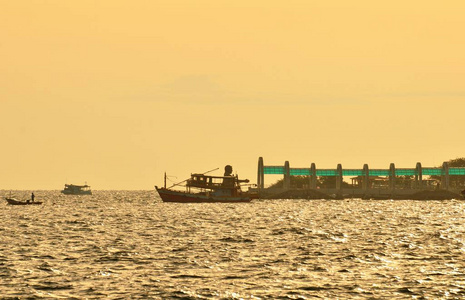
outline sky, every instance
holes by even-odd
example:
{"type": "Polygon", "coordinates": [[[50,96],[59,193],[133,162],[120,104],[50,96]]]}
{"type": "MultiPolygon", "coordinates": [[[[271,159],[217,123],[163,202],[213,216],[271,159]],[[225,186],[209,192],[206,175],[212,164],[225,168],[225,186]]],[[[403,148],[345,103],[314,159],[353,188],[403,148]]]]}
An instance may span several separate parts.
{"type": "MultiPolygon", "coordinates": [[[[215,174],[222,175],[225,164],[232,165],[235,173],[256,183],[258,157],[263,157],[265,165],[283,165],[287,159],[292,167],[308,167],[314,162],[318,168],[335,168],[339,162],[345,168],[361,168],[366,163],[372,168],[389,168],[390,162],[401,168],[414,168],[417,162],[429,167],[438,166],[447,160],[465,156],[464,122],[465,96],[465,1],[445,1],[292,0],[282,1],[234,0],[85,0],[73,1],[51,0],[0,0],[0,190],[22,189],[33,190],[62,189],[65,183],[81,184],[86,182],[96,190],[153,189],[154,185],[162,186],[164,171],[169,175],[169,181],[182,181],[194,173],[220,168],[215,174]]],[[[278,179],[264,177],[267,184],[278,179]]]]}

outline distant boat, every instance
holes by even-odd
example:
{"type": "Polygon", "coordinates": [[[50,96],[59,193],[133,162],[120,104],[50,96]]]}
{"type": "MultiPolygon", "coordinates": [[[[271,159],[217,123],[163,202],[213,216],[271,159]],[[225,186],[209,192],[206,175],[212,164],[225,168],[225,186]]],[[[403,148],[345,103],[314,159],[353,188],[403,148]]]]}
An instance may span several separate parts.
{"type": "Polygon", "coordinates": [[[5,200],[9,203],[7,204],[14,205],[39,205],[43,203],[43,202],[27,200],[25,201],[21,201],[14,198],[5,198],[5,200]]]}
{"type": "Polygon", "coordinates": [[[166,189],[166,174],[165,177],[165,187],[161,188],[155,186],[155,188],[159,194],[163,202],[196,203],[228,203],[249,202],[253,199],[258,197],[258,195],[247,192],[241,191],[241,183],[248,183],[249,179],[241,180],[236,176],[229,175],[232,171],[232,167],[226,166],[225,170],[229,170],[225,174],[225,176],[211,176],[197,173],[191,175],[190,179],[184,180],[186,191],[173,190],[172,187],[181,185],[180,183],[166,189]]]}
{"type": "Polygon", "coordinates": [[[89,185],[85,184],[86,185],[83,185],[65,184],[65,188],[60,192],[67,195],[92,195],[92,192],[89,185]]]}

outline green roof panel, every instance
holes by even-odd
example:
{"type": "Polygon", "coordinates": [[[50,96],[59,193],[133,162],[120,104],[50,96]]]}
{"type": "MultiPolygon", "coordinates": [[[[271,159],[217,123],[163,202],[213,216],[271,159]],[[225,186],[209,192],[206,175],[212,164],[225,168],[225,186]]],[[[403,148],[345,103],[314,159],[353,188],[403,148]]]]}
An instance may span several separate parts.
{"type": "Polygon", "coordinates": [[[395,171],[395,175],[398,176],[415,176],[416,174],[416,169],[396,169],[395,171]]]}
{"type": "Polygon", "coordinates": [[[264,166],[264,174],[284,174],[284,167],[282,166],[264,166]]]}
{"type": "Polygon", "coordinates": [[[390,170],[388,169],[369,169],[369,176],[389,176],[390,172],[390,170]]]}
{"type": "Polygon", "coordinates": [[[290,168],[290,175],[293,176],[306,176],[310,175],[310,169],[306,168],[290,168]]]}

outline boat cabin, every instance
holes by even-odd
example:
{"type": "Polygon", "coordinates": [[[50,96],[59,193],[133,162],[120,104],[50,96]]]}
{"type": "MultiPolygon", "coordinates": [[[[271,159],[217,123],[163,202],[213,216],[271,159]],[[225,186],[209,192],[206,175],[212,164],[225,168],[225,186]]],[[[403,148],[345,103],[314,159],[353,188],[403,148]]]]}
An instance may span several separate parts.
{"type": "Polygon", "coordinates": [[[79,185],[69,184],[65,184],[65,188],[62,191],[63,194],[80,195],[90,195],[92,194],[90,186],[86,184],[87,185],[79,185]]]}
{"type": "Polygon", "coordinates": [[[210,176],[202,174],[191,174],[191,178],[187,180],[186,188],[190,192],[190,188],[195,188],[203,190],[211,190],[214,195],[221,196],[226,196],[237,195],[242,193],[240,183],[246,183],[250,180],[239,180],[237,175],[235,176],[210,176]]]}
{"type": "Polygon", "coordinates": [[[239,180],[237,176],[210,176],[202,174],[192,174],[190,179],[187,180],[187,186],[192,187],[208,189],[232,189],[239,186],[239,182],[244,182],[239,180]]]}

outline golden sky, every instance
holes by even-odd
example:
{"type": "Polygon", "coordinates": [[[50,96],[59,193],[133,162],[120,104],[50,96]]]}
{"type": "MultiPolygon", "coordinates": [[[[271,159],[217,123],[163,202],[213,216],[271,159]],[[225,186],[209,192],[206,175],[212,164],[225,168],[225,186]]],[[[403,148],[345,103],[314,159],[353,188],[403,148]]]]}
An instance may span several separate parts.
{"type": "Polygon", "coordinates": [[[87,183],[95,189],[152,189],[155,184],[162,185],[164,171],[180,182],[192,173],[208,170],[230,164],[240,176],[256,182],[258,156],[264,156],[265,165],[281,165],[288,159],[292,167],[307,167],[313,162],[320,168],[335,168],[338,163],[347,168],[360,168],[367,162],[371,168],[388,168],[391,161],[398,167],[415,167],[416,162],[422,162],[423,166],[437,166],[446,160],[465,156],[464,122],[465,100],[465,1],[373,1],[363,0],[343,1],[171,0],[85,0],[73,1],[51,0],[0,0],[0,189],[61,189],[65,183],[87,183]]]}

